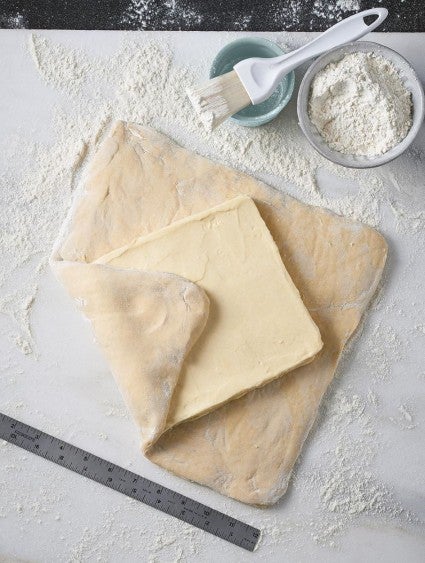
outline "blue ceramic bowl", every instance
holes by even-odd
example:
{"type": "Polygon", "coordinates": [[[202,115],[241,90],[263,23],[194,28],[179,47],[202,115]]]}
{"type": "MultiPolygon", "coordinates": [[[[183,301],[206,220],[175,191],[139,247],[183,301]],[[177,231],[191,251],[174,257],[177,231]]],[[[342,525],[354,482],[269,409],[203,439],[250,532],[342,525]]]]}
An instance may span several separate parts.
{"type": "MultiPolygon", "coordinates": [[[[236,63],[242,60],[253,57],[261,57],[268,58],[278,56],[284,53],[282,49],[274,43],[264,38],[246,37],[236,40],[228,44],[218,53],[213,61],[210,73],[210,79],[231,71],[236,63]]],[[[257,105],[252,105],[240,111],[232,116],[231,119],[240,125],[250,127],[256,127],[269,122],[277,116],[286,105],[290,99],[293,92],[295,80],[294,72],[292,71],[282,79],[278,87],[268,99],[257,105]]]]}

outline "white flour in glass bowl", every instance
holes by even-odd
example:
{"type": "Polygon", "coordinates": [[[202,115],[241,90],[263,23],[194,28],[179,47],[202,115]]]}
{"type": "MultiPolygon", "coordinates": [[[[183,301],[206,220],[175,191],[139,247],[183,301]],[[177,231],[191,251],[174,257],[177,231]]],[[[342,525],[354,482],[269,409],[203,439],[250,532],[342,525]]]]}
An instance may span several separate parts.
{"type": "Polygon", "coordinates": [[[406,136],[412,126],[412,100],[410,91],[406,88],[394,64],[382,56],[369,52],[354,52],[345,55],[341,60],[329,64],[316,75],[311,85],[309,105],[309,117],[329,147],[341,153],[371,157],[383,154],[401,142],[406,136]]]}

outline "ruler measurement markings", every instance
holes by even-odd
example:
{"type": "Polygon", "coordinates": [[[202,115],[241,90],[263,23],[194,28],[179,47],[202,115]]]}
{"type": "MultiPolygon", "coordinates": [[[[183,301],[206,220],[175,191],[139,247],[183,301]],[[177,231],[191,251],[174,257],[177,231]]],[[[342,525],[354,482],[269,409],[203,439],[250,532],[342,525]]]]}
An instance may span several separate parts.
{"type": "Polygon", "coordinates": [[[238,546],[251,551],[255,549],[260,536],[259,530],[245,523],[239,521],[168,488],[153,482],[128,470],[61,440],[22,423],[0,413],[0,436],[11,443],[69,469],[92,480],[137,500],[224,539],[238,546]],[[68,453],[78,457],[75,467],[67,457],[68,453]],[[44,452],[40,451],[41,444],[47,445],[44,452]],[[211,522],[215,522],[215,529],[211,526],[211,522]],[[17,440],[18,435],[22,436],[21,440],[17,440]],[[26,432],[22,433],[22,428],[26,428],[26,432]]]}

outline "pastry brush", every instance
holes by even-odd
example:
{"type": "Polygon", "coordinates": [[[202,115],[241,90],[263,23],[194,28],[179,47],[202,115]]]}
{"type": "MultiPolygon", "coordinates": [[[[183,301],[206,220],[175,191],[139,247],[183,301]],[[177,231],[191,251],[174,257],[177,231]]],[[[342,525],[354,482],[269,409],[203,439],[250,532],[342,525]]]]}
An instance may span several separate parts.
{"type": "Polygon", "coordinates": [[[251,104],[256,105],[269,98],[278,85],[283,76],[305,62],[333,48],[355,40],[359,39],[379,26],[388,14],[388,10],[384,8],[375,8],[360,12],[343,20],[330,28],[314,40],[301,48],[277,57],[269,58],[251,58],[240,61],[234,66],[232,71],[216,77],[197,87],[187,90],[188,97],[203,123],[211,130],[218,126],[229,117],[251,104]],[[372,23],[366,24],[365,17],[377,16],[372,23]]]}

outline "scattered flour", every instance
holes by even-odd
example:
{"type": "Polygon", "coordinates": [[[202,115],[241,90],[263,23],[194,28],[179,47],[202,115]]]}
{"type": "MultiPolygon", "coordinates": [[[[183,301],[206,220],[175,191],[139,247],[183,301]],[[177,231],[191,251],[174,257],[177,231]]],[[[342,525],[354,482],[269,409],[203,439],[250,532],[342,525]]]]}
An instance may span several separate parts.
{"type": "Polygon", "coordinates": [[[46,38],[31,34],[29,42],[29,49],[36,66],[46,83],[52,87],[61,89],[74,96],[80,91],[81,83],[85,76],[87,67],[81,53],[67,49],[59,44],[52,44],[46,38]],[[60,60],[60,65],[55,64],[60,60]]]}
{"type": "Polygon", "coordinates": [[[372,468],[380,447],[377,418],[378,406],[376,396],[370,390],[367,397],[336,390],[330,393],[325,401],[314,440],[322,440],[324,445],[333,444],[319,463],[317,461],[300,468],[295,479],[295,486],[306,487],[312,495],[317,491],[324,519],[319,524],[315,523],[311,532],[314,540],[321,545],[335,546],[335,538],[357,519],[373,517],[384,521],[397,520],[411,526],[417,522],[416,516],[404,508],[396,499],[390,487],[379,481],[372,468]]]}
{"type": "Polygon", "coordinates": [[[11,15],[0,15],[0,26],[11,29],[21,29],[26,27],[26,19],[24,15],[18,12],[11,15]]]}
{"type": "MultiPolygon", "coordinates": [[[[242,129],[228,123],[210,137],[196,121],[184,90],[205,75],[210,54],[204,54],[205,64],[195,68],[175,64],[171,50],[159,41],[125,39],[120,49],[104,59],[58,44],[40,35],[31,35],[28,49],[42,80],[64,97],[64,103],[58,103],[52,114],[52,142],[32,141],[26,131],[10,140],[0,181],[7,188],[0,191],[0,243],[4,264],[0,272],[0,312],[7,313],[10,337],[25,355],[34,347],[30,332],[31,305],[37,298],[37,284],[70,203],[81,170],[115,118],[151,125],[173,136],[177,141],[219,161],[247,171],[307,202],[320,205],[380,228],[388,224],[407,244],[414,240],[414,249],[407,258],[406,270],[411,269],[424,245],[424,210],[418,188],[425,174],[425,154],[413,146],[404,157],[380,170],[359,171],[343,169],[324,160],[306,143],[297,124],[294,102],[275,122],[259,129],[242,129]],[[329,178],[338,179],[342,188],[337,193],[328,190],[329,178]],[[20,153],[25,164],[18,173],[13,159],[20,153]]],[[[372,517],[396,522],[401,528],[415,525],[415,517],[398,502],[391,489],[373,472],[373,462],[382,448],[379,432],[385,403],[380,394],[383,385],[390,386],[399,362],[423,343],[423,323],[419,306],[414,306],[408,296],[420,292],[421,279],[416,286],[404,287],[403,271],[397,281],[404,290],[389,297],[387,288],[377,297],[372,309],[380,313],[380,320],[363,327],[362,344],[348,351],[340,371],[353,361],[364,378],[370,375],[367,396],[352,390],[346,384],[329,393],[312,439],[328,446],[324,458],[308,459],[308,453],[295,472],[293,486],[304,500],[297,520],[285,518],[285,511],[254,513],[252,523],[260,523],[265,532],[262,554],[275,553],[276,545],[301,547],[309,536],[312,542],[327,547],[338,545],[338,536],[359,519],[372,517]],[[404,331],[387,321],[387,312],[411,319],[412,332],[404,331]]],[[[205,534],[154,511],[148,527],[137,504],[124,498],[111,508],[106,506],[98,522],[81,524],[79,540],[65,532],[57,538],[70,560],[107,560],[114,548],[128,558],[140,556],[135,547],[143,541],[150,561],[201,559],[205,554],[205,534]]],[[[50,492],[41,494],[37,504],[25,477],[32,462],[24,452],[0,442],[0,452],[7,452],[6,463],[0,464],[0,496],[12,470],[19,485],[0,506],[0,517],[15,515],[24,531],[36,522],[56,522],[74,505],[62,475],[46,464],[37,479],[50,483],[50,492]]],[[[405,397],[384,415],[404,430],[420,424],[410,397],[405,397]]],[[[31,413],[52,433],[63,437],[63,430],[36,409],[31,413]]],[[[126,418],[121,406],[107,402],[101,408],[105,417],[126,418]]],[[[13,364],[0,367],[12,388],[19,369],[13,364]]],[[[19,419],[19,396],[8,407],[19,419]]],[[[238,504],[228,501],[228,511],[238,516],[238,504]]],[[[107,435],[101,432],[97,438],[104,443],[107,435]]]]}
{"type": "Polygon", "coordinates": [[[348,16],[347,12],[356,12],[361,9],[360,0],[334,0],[332,3],[327,0],[316,0],[314,3],[312,13],[317,17],[328,20],[332,23],[337,23],[332,20],[338,20],[348,16]]]}
{"type": "Polygon", "coordinates": [[[131,0],[124,12],[121,20],[123,24],[130,25],[136,25],[138,29],[153,28],[154,24],[163,29],[171,29],[173,26],[179,28],[183,23],[185,28],[195,27],[202,23],[204,19],[202,11],[195,8],[187,6],[187,2],[180,0],[165,0],[159,4],[157,0],[131,0]]]}
{"type": "MultiPolygon", "coordinates": [[[[121,23],[136,29],[173,29],[200,30],[206,22],[204,9],[195,2],[186,0],[129,0],[121,18],[121,23]]],[[[280,0],[270,0],[267,5],[268,15],[276,25],[282,29],[299,29],[301,24],[313,32],[316,28],[314,22],[306,16],[311,14],[330,25],[343,18],[361,9],[360,0],[315,0],[311,11],[311,4],[300,0],[288,0],[284,2],[280,0]]],[[[208,15],[208,24],[216,29],[228,29],[234,31],[241,31],[250,29],[254,15],[254,11],[241,16],[239,7],[230,5],[224,7],[225,16],[222,11],[211,11],[208,15]]]]}
{"type": "MultiPolygon", "coordinates": [[[[103,404],[105,408],[104,412],[105,416],[110,417],[114,417],[129,418],[128,408],[127,410],[122,403],[112,403],[108,401],[104,401],[103,404]]],[[[102,435],[102,439],[106,439],[103,437],[102,435]]]]}
{"type": "MultiPolygon", "coordinates": [[[[365,514],[386,515],[397,516],[403,512],[402,508],[393,499],[390,491],[382,484],[377,482],[370,470],[372,462],[377,453],[373,443],[376,439],[376,431],[375,424],[367,409],[367,403],[363,398],[356,394],[349,396],[337,391],[327,402],[325,427],[336,437],[336,447],[328,452],[332,454],[324,472],[322,468],[318,479],[321,483],[319,492],[321,500],[330,513],[337,513],[351,519],[353,515],[365,514]],[[350,443],[347,439],[347,429],[351,432],[354,439],[350,443]]],[[[315,484],[317,479],[312,479],[315,484]]]]}
{"type": "Polygon", "coordinates": [[[356,11],[360,9],[360,1],[358,0],[337,0],[336,3],[336,7],[343,11],[356,11]]]}
{"type": "Polygon", "coordinates": [[[410,408],[405,404],[400,404],[397,409],[398,411],[397,416],[390,416],[389,419],[392,423],[396,424],[401,430],[411,430],[417,427],[417,424],[415,423],[414,416],[412,413],[410,408]]]}
{"type": "Polygon", "coordinates": [[[28,355],[32,353],[32,349],[31,344],[20,335],[19,334],[14,336],[14,340],[17,346],[23,353],[23,354],[28,355]]]}

